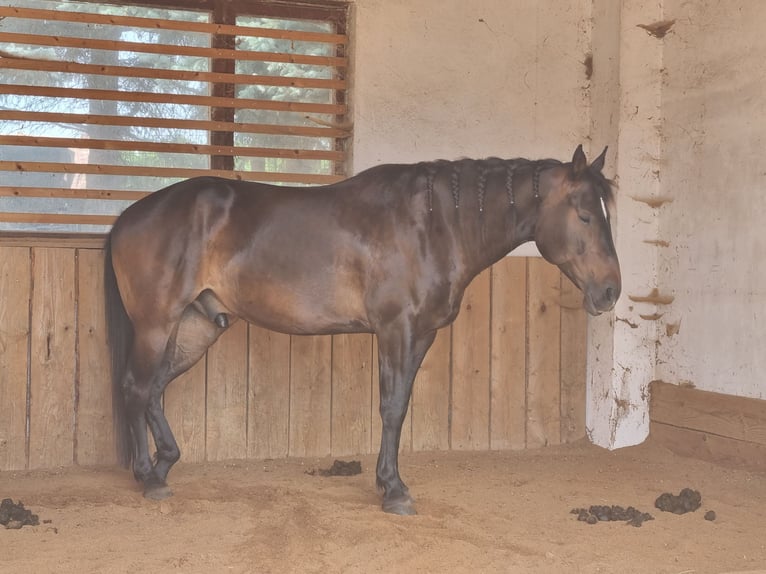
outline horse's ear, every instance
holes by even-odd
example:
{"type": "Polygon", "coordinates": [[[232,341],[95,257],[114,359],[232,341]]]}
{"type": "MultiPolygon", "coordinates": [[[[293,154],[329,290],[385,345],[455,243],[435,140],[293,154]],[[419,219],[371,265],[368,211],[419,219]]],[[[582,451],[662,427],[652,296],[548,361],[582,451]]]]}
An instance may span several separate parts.
{"type": "Polygon", "coordinates": [[[581,143],[576,149],[573,156],[572,163],[573,172],[575,176],[581,175],[587,168],[587,160],[582,148],[581,143]]]}
{"type": "Polygon", "coordinates": [[[594,170],[598,172],[602,171],[605,163],[605,159],[608,147],[607,145],[603,151],[592,163],[590,167],[594,170]]]}

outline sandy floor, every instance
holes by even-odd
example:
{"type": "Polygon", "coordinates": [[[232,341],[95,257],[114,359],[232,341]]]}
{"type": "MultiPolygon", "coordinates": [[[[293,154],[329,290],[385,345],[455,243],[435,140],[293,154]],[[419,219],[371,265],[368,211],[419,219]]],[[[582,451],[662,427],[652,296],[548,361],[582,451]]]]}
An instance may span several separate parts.
{"type": "Polygon", "coordinates": [[[766,568],[766,476],[678,457],[652,444],[610,453],[584,443],[535,451],[500,453],[421,453],[402,456],[403,475],[417,501],[417,517],[399,517],[382,514],[374,487],[374,457],[362,457],[363,474],[353,477],[322,477],[305,474],[310,468],[329,467],[333,460],[248,461],[212,464],[179,464],[170,476],[176,496],[160,504],[143,499],[126,470],[69,468],[58,472],[0,473],[0,497],[13,497],[51,523],[19,530],[0,530],[0,568],[5,572],[69,572],[310,573],[314,572],[427,573],[698,573],[751,572],[766,568]],[[621,523],[584,524],[569,513],[571,508],[595,504],[632,505],[657,517],[638,529],[621,523]],[[663,491],[677,492],[686,485],[701,491],[704,504],[699,511],[681,516],[662,513],[653,508],[654,499],[663,491]],[[712,508],[718,515],[716,522],[704,521],[703,512],[712,508]]]}

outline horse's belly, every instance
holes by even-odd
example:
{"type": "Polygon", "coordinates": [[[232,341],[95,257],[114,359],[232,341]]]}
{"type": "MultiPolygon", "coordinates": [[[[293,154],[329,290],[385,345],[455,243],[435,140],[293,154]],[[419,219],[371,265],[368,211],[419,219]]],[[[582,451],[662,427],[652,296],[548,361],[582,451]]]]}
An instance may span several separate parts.
{"type": "Polygon", "coordinates": [[[325,334],[359,332],[367,332],[371,329],[364,310],[363,300],[360,294],[339,288],[337,284],[315,285],[311,283],[285,284],[273,284],[263,281],[232,297],[221,297],[227,307],[236,315],[254,324],[276,331],[292,334],[325,334]]]}

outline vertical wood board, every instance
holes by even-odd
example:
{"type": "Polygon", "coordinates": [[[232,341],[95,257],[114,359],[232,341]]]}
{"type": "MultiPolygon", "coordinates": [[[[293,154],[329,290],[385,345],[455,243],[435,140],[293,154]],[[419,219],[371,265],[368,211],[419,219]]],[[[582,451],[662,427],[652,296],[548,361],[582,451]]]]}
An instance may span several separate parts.
{"type": "Polygon", "coordinates": [[[236,321],[207,352],[207,364],[206,456],[208,460],[243,459],[247,454],[247,358],[248,354],[247,325],[244,321],[236,321]]]}
{"type": "Polygon", "coordinates": [[[527,359],[527,447],[531,448],[559,444],[561,434],[560,373],[560,272],[556,267],[539,258],[529,258],[528,262],[527,359]]]}
{"type": "Polygon", "coordinates": [[[30,258],[30,249],[22,247],[0,247],[0,470],[13,470],[24,469],[27,464],[27,439],[26,435],[28,367],[30,284],[31,277],[30,258]]]}
{"type": "Polygon", "coordinates": [[[290,366],[290,418],[289,455],[301,457],[330,455],[331,450],[331,356],[332,338],[328,336],[292,336],[291,341],[290,366]]]}
{"type": "Polygon", "coordinates": [[[112,388],[110,358],[107,345],[106,326],[103,293],[103,274],[104,254],[103,250],[77,250],[77,309],[78,389],[76,441],[76,463],[83,465],[110,464],[116,463],[112,417],[112,388]]]}
{"type": "Polygon", "coordinates": [[[414,451],[445,450],[450,449],[450,388],[452,327],[448,326],[439,330],[434,341],[423,362],[414,382],[411,413],[412,417],[412,442],[414,451]]]}
{"type": "Polygon", "coordinates": [[[280,458],[288,456],[289,419],[290,409],[290,336],[250,325],[248,384],[249,399],[248,424],[248,458],[280,458]]]}
{"type": "Polygon", "coordinates": [[[523,449],[526,445],[526,343],[527,271],[526,260],[522,258],[507,257],[494,265],[492,273],[491,363],[490,449],[523,449]]]}
{"type": "Polygon", "coordinates": [[[175,379],[167,386],[164,395],[164,412],[181,452],[182,460],[186,462],[201,462],[206,460],[206,375],[207,365],[206,356],[203,356],[192,368],[175,379]]]}
{"type": "Polygon", "coordinates": [[[485,450],[489,448],[489,414],[490,392],[489,386],[490,348],[490,270],[485,270],[474,279],[466,290],[462,303],[460,312],[452,328],[452,406],[451,447],[457,450],[485,450]]]}
{"type": "Polygon", "coordinates": [[[587,342],[587,315],[582,306],[582,293],[567,277],[561,274],[561,314],[560,318],[561,364],[560,380],[561,394],[561,442],[574,442],[586,436],[585,416],[586,412],[587,342]]]}
{"type": "Polygon", "coordinates": [[[33,248],[33,281],[31,337],[30,400],[30,445],[29,468],[49,468],[72,464],[74,460],[75,394],[75,332],[76,328],[75,311],[75,259],[73,249],[33,248]]]}
{"type": "Polygon", "coordinates": [[[369,452],[371,435],[372,375],[372,335],[337,335],[333,337],[332,366],[332,393],[331,448],[333,455],[349,455],[369,452]]]}

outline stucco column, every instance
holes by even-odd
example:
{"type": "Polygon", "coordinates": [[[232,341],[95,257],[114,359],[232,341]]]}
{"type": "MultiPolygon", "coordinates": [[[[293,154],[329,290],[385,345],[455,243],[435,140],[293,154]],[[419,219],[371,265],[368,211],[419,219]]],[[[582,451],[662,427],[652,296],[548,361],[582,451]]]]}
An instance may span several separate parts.
{"type": "Polygon", "coordinates": [[[639,26],[662,20],[662,3],[655,0],[594,0],[592,18],[593,75],[591,89],[591,131],[593,146],[611,144],[606,173],[615,173],[618,185],[616,211],[613,215],[615,242],[622,269],[622,296],[610,316],[593,318],[589,322],[587,401],[586,426],[589,438],[596,444],[611,449],[637,444],[646,438],[649,431],[648,384],[655,378],[657,329],[656,312],[657,257],[655,240],[658,232],[657,212],[651,206],[651,199],[659,194],[660,125],[662,42],[639,26]]]}

